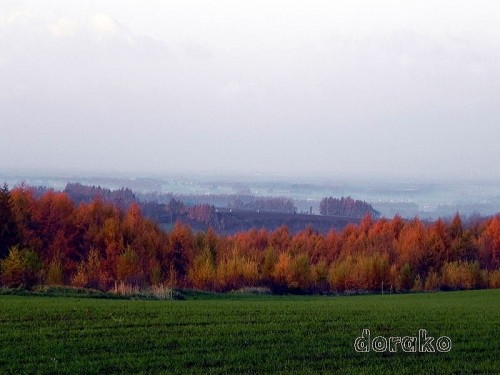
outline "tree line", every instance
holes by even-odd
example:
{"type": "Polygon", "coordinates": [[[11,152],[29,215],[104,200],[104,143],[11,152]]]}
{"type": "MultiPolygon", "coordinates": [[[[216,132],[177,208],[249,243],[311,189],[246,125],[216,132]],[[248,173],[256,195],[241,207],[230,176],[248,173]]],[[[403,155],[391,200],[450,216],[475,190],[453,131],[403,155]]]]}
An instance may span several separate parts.
{"type": "Polygon", "coordinates": [[[8,287],[31,287],[38,284],[66,285],[110,290],[117,282],[142,288],[160,285],[216,291],[226,291],[248,287],[265,287],[277,292],[324,293],[341,292],[500,288],[500,215],[465,223],[458,214],[450,221],[438,220],[429,224],[418,219],[404,220],[397,216],[392,219],[374,219],[368,214],[358,225],[350,224],[340,231],[331,231],[323,236],[309,227],[293,236],[285,226],[273,231],[255,229],[229,236],[218,235],[212,228],[205,232],[193,232],[189,226],[178,221],[170,232],[164,232],[152,221],[144,217],[138,204],[134,202],[125,210],[99,198],[76,205],[65,192],[47,191],[38,197],[30,187],[22,186],[9,190],[6,184],[0,191],[0,283],[8,287]]]}
{"type": "Polygon", "coordinates": [[[359,200],[355,200],[349,197],[334,198],[330,196],[322,199],[319,206],[321,215],[339,216],[361,218],[367,214],[377,218],[381,214],[373,208],[370,204],[364,201],[359,200]]]}
{"type": "Polygon", "coordinates": [[[249,210],[271,212],[293,213],[298,210],[292,199],[284,197],[264,196],[256,196],[248,193],[222,194],[187,194],[159,193],[137,193],[136,195],[141,202],[165,204],[170,204],[171,200],[180,201],[189,206],[202,205],[206,205],[237,210],[249,210]]]}

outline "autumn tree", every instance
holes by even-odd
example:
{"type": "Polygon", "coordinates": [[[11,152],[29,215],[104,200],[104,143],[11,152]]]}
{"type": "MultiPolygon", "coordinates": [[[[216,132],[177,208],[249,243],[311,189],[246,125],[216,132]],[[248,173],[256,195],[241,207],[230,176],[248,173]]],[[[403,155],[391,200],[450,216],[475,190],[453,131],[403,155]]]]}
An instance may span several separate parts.
{"type": "Polygon", "coordinates": [[[216,285],[216,265],[211,253],[208,247],[204,249],[203,248],[202,252],[195,257],[192,265],[189,271],[189,279],[191,283],[195,288],[207,290],[213,290],[216,285]]]}
{"type": "Polygon", "coordinates": [[[306,291],[310,286],[312,279],[309,258],[306,254],[299,254],[293,257],[288,253],[282,253],[280,254],[273,273],[274,283],[278,288],[279,291],[295,290],[298,291],[306,291]]]}
{"type": "Polygon", "coordinates": [[[480,287],[483,282],[479,262],[446,262],[442,268],[442,287],[449,289],[472,289],[480,287]]]}
{"type": "Polygon", "coordinates": [[[481,235],[479,240],[480,246],[480,252],[479,254],[482,267],[489,270],[496,269],[500,268],[500,216],[496,215],[493,219],[492,218],[486,228],[481,235]]]}
{"type": "Polygon", "coordinates": [[[99,250],[93,247],[87,254],[87,258],[83,260],[78,264],[77,269],[72,278],[72,285],[80,287],[84,287],[98,289],[104,289],[109,287],[111,283],[108,272],[104,266],[99,250]]]}
{"type": "Polygon", "coordinates": [[[278,253],[273,246],[269,245],[265,250],[263,254],[263,257],[260,268],[260,272],[261,278],[264,283],[270,287],[273,287],[273,275],[275,271],[275,267],[278,260],[278,253]]]}
{"type": "Polygon", "coordinates": [[[397,244],[397,251],[400,264],[408,264],[415,273],[423,275],[427,274],[430,261],[428,258],[427,238],[428,234],[424,225],[420,220],[416,218],[410,222],[406,223],[400,232],[397,244]]]}
{"type": "Polygon", "coordinates": [[[396,284],[395,286],[398,290],[407,291],[411,290],[414,285],[416,276],[410,265],[406,262],[399,270],[398,274],[397,275],[396,284]]]}
{"type": "Polygon", "coordinates": [[[324,292],[328,291],[329,286],[328,285],[328,275],[329,269],[327,261],[325,259],[321,259],[316,263],[311,265],[311,279],[313,288],[315,291],[324,292]]]}
{"type": "Polygon", "coordinates": [[[42,264],[37,254],[33,250],[25,249],[21,249],[17,246],[15,246],[10,248],[8,256],[4,259],[0,261],[2,284],[8,287],[19,287],[23,286],[29,288],[37,284],[41,278],[42,264]]]}
{"type": "Polygon", "coordinates": [[[190,229],[187,225],[177,222],[168,237],[167,260],[170,284],[175,285],[181,285],[185,282],[185,278],[188,272],[188,267],[192,259],[193,243],[193,237],[190,229]]]}
{"type": "Polygon", "coordinates": [[[63,267],[62,263],[60,259],[53,259],[48,266],[48,268],[45,282],[46,282],[47,285],[63,285],[64,283],[63,267]]]}
{"type": "Polygon", "coordinates": [[[355,290],[357,287],[357,272],[354,259],[350,255],[345,258],[340,259],[330,264],[328,276],[328,280],[331,290],[338,292],[342,292],[355,290]]]}
{"type": "Polygon", "coordinates": [[[74,230],[75,227],[73,222],[75,209],[73,204],[67,195],[63,193],[57,193],[53,191],[48,191],[39,198],[35,209],[33,213],[33,219],[36,223],[39,229],[39,237],[42,241],[42,247],[47,250],[44,254],[44,258],[51,260],[57,258],[72,258],[73,246],[72,242],[76,234],[74,230]]]}
{"type": "Polygon", "coordinates": [[[258,266],[256,260],[243,256],[235,247],[231,252],[220,260],[217,265],[216,276],[217,289],[224,291],[238,289],[247,286],[254,286],[258,281],[258,266]]]}
{"type": "Polygon", "coordinates": [[[140,285],[143,281],[143,273],[140,264],[138,255],[134,249],[128,245],[124,252],[118,257],[116,265],[116,273],[118,281],[122,282],[129,285],[140,285]]]}

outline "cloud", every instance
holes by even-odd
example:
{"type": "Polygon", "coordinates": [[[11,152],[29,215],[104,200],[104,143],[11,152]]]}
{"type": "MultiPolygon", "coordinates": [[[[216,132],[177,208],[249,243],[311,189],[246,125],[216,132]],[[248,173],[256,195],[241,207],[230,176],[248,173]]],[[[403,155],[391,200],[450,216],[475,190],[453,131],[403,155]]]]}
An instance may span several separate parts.
{"type": "Polygon", "coordinates": [[[30,23],[34,18],[33,12],[29,9],[15,9],[9,12],[4,15],[0,15],[0,27],[2,26],[25,25],[30,23]]]}
{"type": "Polygon", "coordinates": [[[237,96],[245,92],[245,88],[241,83],[232,81],[228,83],[223,87],[222,92],[225,96],[231,97],[233,96],[237,96]]]}
{"type": "Polygon", "coordinates": [[[108,15],[103,13],[99,13],[91,17],[90,22],[90,29],[94,32],[100,35],[117,35],[121,28],[119,24],[111,17],[108,15]]]}
{"type": "Polygon", "coordinates": [[[55,37],[70,37],[74,35],[77,28],[76,23],[71,20],[67,17],[62,17],[55,22],[47,26],[49,30],[55,37]]]}
{"type": "MultiPolygon", "coordinates": [[[[33,155],[43,154],[56,138],[73,152],[56,148],[51,159],[40,159],[40,165],[86,164],[90,169],[110,154],[116,155],[116,169],[132,163],[151,165],[160,170],[169,159],[176,168],[203,166],[276,170],[295,169],[325,171],[348,171],[354,173],[408,165],[421,172],[445,155],[451,155],[442,165],[459,169],[487,166],[499,154],[493,143],[499,138],[494,124],[500,116],[496,98],[500,88],[498,28],[483,26],[483,19],[473,15],[468,23],[453,15],[431,21],[402,10],[393,14],[377,14],[347,4],[338,10],[326,6],[295,8],[280,2],[287,17],[275,3],[252,10],[236,5],[218,7],[201,3],[174,7],[171,3],[140,8],[121,2],[92,0],[81,7],[61,0],[56,8],[31,0],[29,9],[4,9],[0,0],[0,129],[12,129],[8,137],[0,138],[0,148],[13,155],[19,149],[32,150],[33,155]],[[462,156],[471,162],[465,165],[452,162],[462,156]],[[188,155],[177,161],[172,155],[188,155]]],[[[33,162],[27,157],[16,166],[33,162]]]]}
{"type": "Polygon", "coordinates": [[[89,18],[87,32],[89,32],[100,41],[113,42],[111,43],[119,42],[124,43],[131,47],[137,47],[140,42],[138,40],[140,37],[129,30],[126,26],[107,14],[103,13],[98,13],[89,18]]]}

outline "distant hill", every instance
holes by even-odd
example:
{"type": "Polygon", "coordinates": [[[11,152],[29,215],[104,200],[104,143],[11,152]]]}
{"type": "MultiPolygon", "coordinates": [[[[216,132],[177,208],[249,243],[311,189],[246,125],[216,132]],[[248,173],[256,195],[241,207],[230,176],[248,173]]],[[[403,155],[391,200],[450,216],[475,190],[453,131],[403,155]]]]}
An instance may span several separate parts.
{"type": "Polygon", "coordinates": [[[69,196],[71,200],[78,204],[83,203],[88,203],[97,198],[99,198],[107,202],[112,203],[124,210],[128,208],[131,203],[137,202],[137,198],[130,188],[124,188],[113,190],[97,186],[90,186],[77,183],[68,183],[63,191],[69,196]]]}
{"type": "MultiPolygon", "coordinates": [[[[258,197],[246,194],[196,195],[175,195],[170,193],[153,195],[136,195],[130,188],[124,188],[113,190],[97,186],[90,186],[77,183],[68,183],[63,191],[77,204],[90,202],[97,198],[115,205],[125,211],[133,202],[138,204],[144,216],[158,223],[165,229],[169,229],[178,221],[188,224],[195,230],[204,231],[211,227],[221,234],[230,234],[255,228],[260,229],[274,230],[283,225],[287,226],[292,234],[310,227],[321,233],[325,233],[332,229],[340,230],[350,223],[357,223],[361,217],[368,213],[374,216],[378,216],[378,212],[365,202],[355,201],[349,197],[338,200],[333,199],[335,210],[329,210],[327,214],[317,215],[296,213],[296,208],[291,199],[280,197],[258,197]]],[[[327,206],[333,198],[325,198],[327,206]]]]}

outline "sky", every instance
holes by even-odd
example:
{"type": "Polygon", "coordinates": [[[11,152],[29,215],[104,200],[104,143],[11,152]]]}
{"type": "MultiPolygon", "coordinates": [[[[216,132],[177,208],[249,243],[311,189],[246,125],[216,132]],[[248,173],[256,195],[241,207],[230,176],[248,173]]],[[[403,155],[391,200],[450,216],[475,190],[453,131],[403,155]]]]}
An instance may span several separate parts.
{"type": "Polygon", "coordinates": [[[149,0],[39,1],[0,0],[0,171],[11,173],[120,173],[138,176],[173,173],[294,175],[434,179],[492,179],[500,177],[500,5],[499,1],[370,1],[259,1],[188,1],[149,0]]]}

